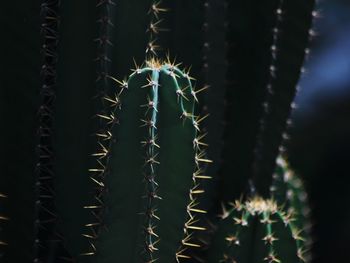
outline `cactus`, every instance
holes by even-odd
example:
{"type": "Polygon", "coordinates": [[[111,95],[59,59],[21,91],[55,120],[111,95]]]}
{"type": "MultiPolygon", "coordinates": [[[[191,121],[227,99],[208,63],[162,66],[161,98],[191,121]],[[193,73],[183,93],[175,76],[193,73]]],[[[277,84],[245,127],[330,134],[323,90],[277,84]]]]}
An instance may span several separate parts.
{"type": "MultiPolygon", "coordinates": [[[[266,260],[282,259],[289,250],[285,243],[291,242],[293,249],[292,259],[301,258],[305,243],[293,229],[302,229],[307,223],[307,213],[302,186],[281,157],[275,164],[275,158],[281,151],[287,121],[310,34],[313,0],[276,0],[268,3],[216,0],[172,0],[165,6],[158,0],[87,1],[43,0],[40,4],[25,2],[17,8],[7,3],[3,9],[27,18],[1,24],[21,35],[27,44],[21,44],[10,34],[13,44],[4,46],[10,55],[4,56],[4,63],[11,65],[14,60],[24,62],[14,67],[6,67],[0,73],[1,80],[7,88],[0,94],[2,119],[11,129],[0,129],[5,166],[0,178],[0,193],[6,193],[6,199],[0,194],[0,246],[3,262],[38,262],[42,263],[65,262],[201,262],[227,260],[238,253],[238,259],[245,261],[245,242],[262,242],[256,256],[266,260]],[[213,218],[219,205],[240,196],[245,197],[226,212],[212,241],[211,225],[218,223],[213,218]],[[243,250],[219,245],[225,243],[225,236],[238,233],[243,250]],[[125,80],[118,80],[114,77],[127,75],[132,63],[144,60],[143,66],[137,66],[125,80]],[[176,62],[164,57],[167,51],[189,67],[182,70],[176,62]],[[269,235],[274,233],[279,240],[271,240],[269,235]],[[287,220],[292,213],[298,221],[287,220]],[[207,140],[212,150],[206,154],[207,140]],[[216,164],[208,165],[213,156],[216,164]],[[23,107],[13,107],[14,101],[23,107]],[[289,39],[299,40],[296,44],[289,39]],[[11,108],[11,115],[5,111],[11,108]],[[202,253],[203,246],[208,252],[202,253]]],[[[307,231],[301,237],[307,239],[307,231]]]]}
{"type": "Polygon", "coordinates": [[[312,34],[311,28],[314,15],[315,1],[301,1],[278,0],[265,3],[227,1],[228,26],[227,35],[227,43],[228,69],[226,95],[227,106],[226,111],[226,125],[224,139],[225,143],[222,156],[222,163],[219,174],[220,178],[219,186],[221,190],[217,202],[218,207],[221,201],[228,201],[239,198],[242,192],[247,192],[248,180],[251,180],[260,195],[268,197],[274,169],[277,156],[282,149],[283,142],[288,139],[287,126],[292,125],[289,117],[303,61],[308,52],[308,44],[312,34]],[[233,169],[238,176],[232,176],[233,169]]]}
{"type": "Polygon", "coordinates": [[[98,262],[111,262],[114,257],[122,261],[131,261],[154,262],[158,260],[164,262],[171,262],[187,256],[185,252],[187,246],[198,246],[192,240],[192,231],[205,229],[197,225],[196,213],[204,213],[197,204],[196,196],[202,193],[199,184],[201,180],[208,178],[202,174],[201,163],[211,162],[205,157],[203,149],[204,143],[201,135],[197,135],[201,118],[195,116],[194,109],[198,91],[193,90],[190,76],[181,70],[173,63],[168,62],[163,64],[157,60],[153,59],[146,62],[145,67],[137,67],[127,80],[119,81],[111,77],[119,84],[121,89],[115,98],[104,98],[115,109],[110,115],[98,115],[109,123],[116,123],[111,130],[98,135],[104,138],[111,136],[113,142],[109,149],[102,147],[96,155],[98,166],[90,170],[93,174],[91,178],[99,190],[95,197],[98,202],[87,207],[95,216],[94,221],[87,224],[88,232],[84,235],[90,241],[90,250],[82,255],[97,257],[98,262]],[[107,157],[105,165],[100,162],[107,157]]]}
{"type": "Polygon", "coordinates": [[[227,209],[223,204],[223,210],[220,222],[208,254],[209,262],[267,262],[271,263],[276,262],[309,262],[308,248],[309,236],[307,233],[307,218],[305,196],[301,182],[288,167],[283,159],[279,157],[277,163],[276,173],[274,177],[274,186],[271,194],[272,198],[266,199],[262,198],[256,195],[244,201],[236,200],[230,204],[231,208],[227,209]]]}

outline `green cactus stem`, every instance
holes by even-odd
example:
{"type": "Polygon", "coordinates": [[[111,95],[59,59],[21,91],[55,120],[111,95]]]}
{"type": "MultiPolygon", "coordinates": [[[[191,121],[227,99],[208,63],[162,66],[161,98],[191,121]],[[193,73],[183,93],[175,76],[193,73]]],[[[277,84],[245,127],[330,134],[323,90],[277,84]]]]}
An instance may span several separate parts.
{"type": "Polygon", "coordinates": [[[272,197],[278,204],[283,206],[285,210],[289,212],[297,215],[295,218],[294,224],[301,229],[301,227],[304,231],[305,237],[303,238],[307,239],[307,235],[310,235],[309,230],[311,229],[310,216],[310,209],[308,205],[308,196],[305,190],[304,183],[294,172],[289,166],[288,162],[283,158],[279,156],[276,161],[276,165],[275,172],[273,176],[273,182],[271,188],[270,187],[272,197]]]}
{"type": "Polygon", "coordinates": [[[113,105],[120,101],[112,115],[99,117],[118,123],[107,133],[114,138],[110,149],[102,148],[96,155],[98,166],[90,170],[92,180],[100,190],[96,198],[96,204],[85,207],[95,215],[95,221],[87,224],[88,232],[84,235],[89,240],[90,250],[83,255],[97,257],[98,262],[110,262],[117,259],[124,262],[154,262],[158,260],[164,262],[172,262],[191,257],[186,252],[187,248],[200,246],[192,239],[193,231],[205,229],[197,224],[197,213],[205,213],[197,204],[197,196],[203,193],[200,187],[200,181],[210,177],[203,175],[202,164],[212,162],[206,158],[203,148],[207,145],[202,141],[203,136],[199,134],[199,123],[204,119],[195,116],[194,109],[198,93],[192,88],[191,79],[187,72],[182,71],[173,63],[161,63],[157,60],[153,59],[146,63],[145,67],[137,67],[126,81],[115,81],[122,87],[115,99],[106,98],[113,105]],[[101,165],[104,158],[108,158],[106,165],[101,165]],[[109,177],[102,176],[109,170],[109,177]]]}
{"type": "Polygon", "coordinates": [[[235,262],[239,263],[252,262],[287,263],[306,262],[310,261],[309,249],[310,241],[307,199],[301,180],[290,170],[286,162],[282,157],[277,158],[277,165],[271,190],[271,198],[265,199],[256,195],[250,198],[245,201],[237,200],[230,204],[229,210],[223,204],[223,213],[220,215],[221,221],[216,232],[208,254],[209,258],[209,262],[235,262]]]}
{"type": "Polygon", "coordinates": [[[235,201],[230,210],[224,209],[221,223],[209,255],[209,262],[252,262],[261,263],[259,262],[277,263],[282,262],[287,263],[306,262],[305,251],[305,241],[302,235],[302,230],[297,227],[294,222],[295,213],[286,211],[281,207],[272,199],[264,199],[255,197],[244,202],[235,201]]]}

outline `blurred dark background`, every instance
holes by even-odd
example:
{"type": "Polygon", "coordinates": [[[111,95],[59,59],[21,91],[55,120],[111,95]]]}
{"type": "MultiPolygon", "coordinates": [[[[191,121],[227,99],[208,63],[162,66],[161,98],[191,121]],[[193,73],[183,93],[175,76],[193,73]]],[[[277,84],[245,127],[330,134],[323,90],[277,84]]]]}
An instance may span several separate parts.
{"type": "Polygon", "coordinates": [[[305,72],[300,81],[300,90],[296,99],[297,108],[293,111],[294,126],[291,131],[291,139],[289,145],[289,150],[291,162],[294,167],[302,176],[305,180],[312,208],[312,214],[314,242],[313,249],[314,263],[350,263],[350,174],[349,170],[350,162],[350,156],[349,152],[350,146],[350,0],[321,0],[318,4],[319,17],[315,22],[314,28],[316,35],[311,46],[311,54],[305,65],[305,72]]]}

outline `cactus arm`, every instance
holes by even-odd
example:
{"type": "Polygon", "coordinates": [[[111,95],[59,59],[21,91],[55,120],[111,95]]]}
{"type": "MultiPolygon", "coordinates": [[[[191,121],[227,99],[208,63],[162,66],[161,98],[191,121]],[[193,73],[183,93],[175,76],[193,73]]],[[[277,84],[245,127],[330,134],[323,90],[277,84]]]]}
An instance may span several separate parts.
{"type": "Polygon", "coordinates": [[[96,65],[94,60],[96,56],[95,44],[92,40],[96,38],[95,29],[96,24],[95,19],[91,19],[91,10],[95,10],[96,6],[95,1],[77,1],[73,2],[61,1],[60,10],[61,19],[60,28],[60,43],[58,49],[60,57],[57,63],[57,82],[58,88],[56,94],[53,127],[53,148],[55,155],[55,162],[53,170],[55,174],[54,183],[55,193],[55,201],[59,217],[57,230],[64,237],[66,246],[73,257],[77,257],[84,249],[86,242],[81,235],[84,229],[84,224],[89,221],[90,215],[82,206],[92,202],[91,194],[94,190],[94,186],[86,172],[91,166],[91,159],[88,153],[92,153],[96,142],[92,135],[95,131],[93,117],[97,112],[92,98],[96,95],[95,76],[96,65]],[[76,18],[79,13],[79,19],[76,18]]]}
{"type": "Polygon", "coordinates": [[[273,30],[273,41],[271,47],[271,60],[269,68],[270,75],[267,86],[264,104],[257,141],[254,168],[254,175],[253,180],[258,192],[262,195],[268,195],[272,179],[271,175],[274,169],[276,157],[280,151],[284,151],[284,144],[288,137],[286,130],[288,122],[290,126],[289,118],[292,107],[292,103],[297,90],[297,83],[302,72],[302,68],[305,57],[307,55],[310,38],[312,31],[311,29],[314,15],[315,0],[301,1],[279,0],[278,6],[275,12],[276,18],[276,25],[273,30]]]}
{"type": "Polygon", "coordinates": [[[36,198],[33,191],[36,181],[35,170],[37,159],[36,147],[37,139],[37,113],[39,106],[40,69],[41,65],[40,42],[41,38],[40,33],[40,1],[24,1],[17,5],[10,2],[3,2],[0,11],[1,22],[0,27],[3,37],[1,42],[0,85],[0,114],[3,125],[0,131],[0,151],[1,157],[0,192],[5,194],[7,198],[1,198],[1,209],[2,215],[12,220],[0,222],[4,227],[1,234],[3,239],[8,245],[2,248],[1,262],[31,262],[34,256],[33,247],[35,237],[34,230],[35,207],[34,203],[36,198]]]}
{"type": "Polygon", "coordinates": [[[247,184],[248,180],[252,175],[251,165],[254,159],[254,149],[259,126],[260,110],[260,106],[263,101],[264,89],[267,77],[262,69],[268,66],[270,50],[270,30],[273,25],[273,18],[272,13],[275,8],[275,1],[270,1],[266,3],[248,1],[226,1],[226,22],[227,26],[226,33],[226,53],[227,64],[225,104],[225,123],[223,139],[225,143],[223,147],[221,166],[219,172],[219,192],[217,206],[219,207],[221,201],[227,202],[240,198],[241,193],[247,191],[247,184]],[[231,172],[235,170],[235,176],[231,172]]]}

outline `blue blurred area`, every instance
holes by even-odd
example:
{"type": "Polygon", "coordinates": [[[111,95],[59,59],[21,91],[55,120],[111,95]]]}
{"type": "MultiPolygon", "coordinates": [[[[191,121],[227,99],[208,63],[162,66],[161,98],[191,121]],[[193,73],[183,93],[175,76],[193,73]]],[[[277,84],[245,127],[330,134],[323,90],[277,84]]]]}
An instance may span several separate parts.
{"type": "Polygon", "coordinates": [[[318,8],[320,15],[315,21],[314,28],[317,34],[311,46],[311,56],[305,64],[306,72],[301,79],[299,84],[301,90],[296,98],[296,101],[300,111],[306,114],[315,112],[317,109],[317,101],[327,98],[333,100],[340,96],[350,96],[350,1],[328,1],[324,0],[319,3],[318,8]]]}
{"type": "Polygon", "coordinates": [[[350,146],[350,0],[321,0],[319,4],[320,16],[315,22],[314,28],[317,34],[311,45],[311,56],[305,64],[306,71],[299,82],[300,90],[296,98],[297,107],[293,113],[294,126],[291,132],[291,140],[288,148],[290,160],[294,168],[305,180],[309,195],[312,211],[312,216],[314,243],[312,249],[313,259],[312,263],[350,263],[350,257],[350,177],[349,170],[350,156],[349,152],[350,146]]]}

